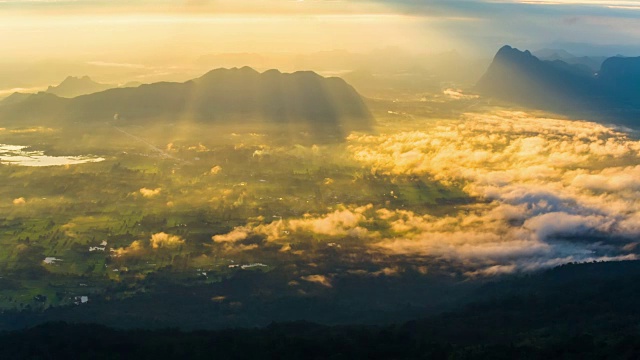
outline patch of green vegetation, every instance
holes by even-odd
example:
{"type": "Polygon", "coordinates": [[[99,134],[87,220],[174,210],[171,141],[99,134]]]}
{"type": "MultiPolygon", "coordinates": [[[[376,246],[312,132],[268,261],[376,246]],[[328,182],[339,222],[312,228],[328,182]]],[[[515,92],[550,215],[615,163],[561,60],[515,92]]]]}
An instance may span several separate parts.
{"type": "MultiPolygon", "coordinates": [[[[454,204],[473,202],[461,189],[414,176],[390,176],[374,174],[350,157],[346,143],[297,144],[249,131],[236,133],[201,124],[176,128],[100,124],[95,126],[0,134],[0,142],[31,145],[50,154],[78,155],[90,153],[105,157],[103,162],[51,167],[28,167],[0,164],[0,175],[4,180],[0,186],[0,279],[7,289],[0,297],[0,309],[43,309],[77,302],[76,297],[94,294],[116,299],[145,291],[161,272],[166,281],[184,284],[216,283],[248,271],[268,272],[292,266],[291,278],[298,282],[316,266],[317,273],[329,272],[358,258],[370,261],[362,240],[353,234],[343,236],[302,233],[284,243],[273,242],[264,235],[252,235],[238,243],[240,250],[213,241],[212,236],[228,233],[249,223],[268,224],[330,213],[344,205],[384,207],[426,213],[454,211],[454,204]],[[154,236],[166,236],[165,243],[154,244],[154,236]],[[337,244],[341,246],[339,260],[328,260],[330,255],[336,257],[337,244]]],[[[369,230],[389,234],[388,225],[371,220],[362,226],[369,230]]]]}

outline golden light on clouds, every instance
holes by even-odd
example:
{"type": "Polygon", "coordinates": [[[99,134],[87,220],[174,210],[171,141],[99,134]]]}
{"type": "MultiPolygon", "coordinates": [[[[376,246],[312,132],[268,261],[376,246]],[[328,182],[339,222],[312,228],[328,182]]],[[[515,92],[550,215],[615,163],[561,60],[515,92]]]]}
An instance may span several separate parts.
{"type": "Polygon", "coordinates": [[[310,236],[337,246],[349,239],[365,245],[371,252],[382,254],[401,263],[408,258],[428,265],[435,261],[451,262],[469,276],[489,276],[549,267],[576,261],[625,260],[636,259],[635,244],[640,229],[640,142],[613,128],[589,122],[549,118],[516,111],[497,111],[490,113],[468,113],[458,120],[425,120],[416,122],[414,129],[377,135],[355,134],[350,136],[348,148],[352,156],[374,175],[398,178],[413,176],[460,188],[476,201],[453,209],[450,214],[436,215],[382,205],[342,205],[332,211],[265,223],[262,219],[214,237],[214,242],[224,242],[230,251],[250,236],[261,236],[269,241],[285,245],[310,236]]]}

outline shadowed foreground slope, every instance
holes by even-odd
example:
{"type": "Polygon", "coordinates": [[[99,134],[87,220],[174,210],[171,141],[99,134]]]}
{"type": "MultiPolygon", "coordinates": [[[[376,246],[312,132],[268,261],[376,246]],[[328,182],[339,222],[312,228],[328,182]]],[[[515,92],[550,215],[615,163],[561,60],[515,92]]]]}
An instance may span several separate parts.
{"type": "Polygon", "coordinates": [[[144,359],[177,358],[203,359],[216,358],[242,359],[265,358],[290,359],[304,358],[325,359],[553,359],[636,359],[640,354],[640,337],[636,331],[640,315],[634,301],[639,294],[640,261],[569,265],[522,278],[496,282],[483,287],[470,299],[473,303],[459,310],[397,325],[373,326],[326,326],[305,322],[275,323],[263,328],[184,332],[173,329],[157,330],[116,330],[97,325],[71,325],[64,323],[49,323],[23,331],[0,334],[0,356],[5,359],[30,358],[119,358],[144,359]]]}

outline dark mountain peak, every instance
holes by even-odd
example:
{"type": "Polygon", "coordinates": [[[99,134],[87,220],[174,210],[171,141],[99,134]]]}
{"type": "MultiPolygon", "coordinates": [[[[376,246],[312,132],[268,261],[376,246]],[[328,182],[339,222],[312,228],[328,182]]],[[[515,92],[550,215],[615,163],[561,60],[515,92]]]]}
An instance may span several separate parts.
{"type": "Polygon", "coordinates": [[[279,76],[283,74],[277,69],[271,69],[262,73],[263,76],[279,76]]]}
{"type": "Polygon", "coordinates": [[[477,88],[481,92],[494,97],[521,104],[549,109],[559,109],[569,106],[574,106],[584,101],[584,95],[592,93],[593,88],[591,72],[583,68],[568,64],[560,60],[548,61],[543,61],[534,56],[528,51],[522,51],[505,45],[499,50],[487,71],[477,84],[477,88]]]}
{"type": "Polygon", "coordinates": [[[199,80],[206,80],[213,79],[221,77],[244,76],[251,76],[260,75],[260,73],[254,69],[248,66],[245,66],[240,68],[235,67],[231,68],[220,68],[214,69],[206,73],[199,78],[199,80]]]}
{"type": "Polygon", "coordinates": [[[624,103],[627,108],[631,105],[636,111],[636,115],[630,116],[637,116],[637,111],[640,111],[640,57],[611,57],[604,61],[599,72],[597,77],[602,86],[606,88],[606,92],[611,96],[617,98],[620,103],[624,103]]]}
{"type": "Polygon", "coordinates": [[[509,56],[509,55],[513,53],[517,53],[521,52],[519,50],[508,45],[503,45],[498,51],[495,56],[496,58],[509,56]]]}
{"type": "Polygon", "coordinates": [[[246,66],[239,68],[220,68],[212,70],[200,77],[194,80],[201,85],[214,85],[221,82],[228,82],[247,81],[251,80],[256,81],[262,81],[266,79],[285,78],[291,78],[299,81],[303,81],[312,79],[321,80],[331,79],[329,78],[325,78],[313,71],[298,71],[291,73],[283,73],[276,69],[271,69],[261,73],[254,69],[248,66],[246,66]]]}
{"type": "Polygon", "coordinates": [[[529,50],[521,51],[506,45],[499,50],[488,70],[478,84],[480,88],[493,88],[500,83],[502,87],[509,87],[508,92],[515,90],[521,86],[525,92],[527,87],[536,86],[546,87],[545,82],[550,82],[551,91],[556,91],[570,87],[576,83],[582,81],[581,85],[589,85],[583,81],[593,76],[592,72],[582,64],[571,64],[559,59],[544,61],[533,55],[529,50]]]}
{"type": "Polygon", "coordinates": [[[497,52],[494,58],[494,62],[511,63],[518,64],[533,63],[541,61],[532,54],[529,50],[521,51],[508,45],[505,45],[497,52]]]}
{"type": "MultiPolygon", "coordinates": [[[[59,86],[74,84],[74,85],[81,84],[88,84],[92,85],[99,84],[86,75],[82,76],[68,76],[56,87],[61,87],[59,86]]],[[[51,86],[48,88],[56,88],[52,86],[51,86]]]]}
{"type": "Polygon", "coordinates": [[[323,78],[322,76],[317,73],[313,71],[310,71],[307,70],[303,71],[297,71],[292,74],[295,76],[306,78],[323,78]]]}
{"type": "MultiPolygon", "coordinates": [[[[259,73],[258,71],[249,66],[244,66],[240,68],[237,68],[238,71],[252,73],[259,73]]],[[[235,67],[234,69],[236,69],[235,67]]]]}
{"type": "Polygon", "coordinates": [[[569,63],[561,59],[541,60],[534,56],[528,51],[522,51],[505,45],[499,50],[490,66],[477,85],[477,90],[492,97],[527,106],[554,111],[577,117],[594,116],[608,122],[615,122],[634,127],[638,125],[638,113],[640,113],[640,58],[611,57],[603,61],[597,77],[591,63],[597,63],[597,59],[590,59],[569,63]]]}
{"type": "Polygon", "coordinates": [[[605,60],[602,64],[599,74],[600,78],[609,78],[623,80],[626,78],[632,77],[636,80],[640,80],[640,57],[612,57],[605,60]]]}
{"type": "Polygon", "coordinates": [[[520,83],[528,80],[530,76],[537,76],[531,72],[536,72],[541,62],[529,52],[523,52],[506,44],[498,50],[494,58],[487,71],[479,81],[477,86],[480,91],[491,93],[498,92],[502,94],[511,92],[516,85],[515,83],[520,83]]]}

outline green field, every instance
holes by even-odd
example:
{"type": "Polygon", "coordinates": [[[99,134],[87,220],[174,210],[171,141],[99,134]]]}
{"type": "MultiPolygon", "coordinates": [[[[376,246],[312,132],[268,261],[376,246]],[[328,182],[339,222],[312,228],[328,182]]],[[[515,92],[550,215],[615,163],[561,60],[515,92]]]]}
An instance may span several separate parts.
{"type": "MultiPolygon", "coordinates": [[[[121,299],[148,290],[149,276],[160,271],[170,280],[182,284],[205,284],[233,278],[238,271],[269,271],[297,266],[290,281],[300,281],[309,268],[320,274],[328,272],[336,265],[356,269],[369,266],[374,271],[386,268],[386,261],[371,259],[363,249],[367,241],[354,233],[319,232],[303,226],[293,235],[279,228],[279,224],[293,224],[301,219],[358,211],[374,214],[381,207],[433,214],[456,213],[458,207],[475,201],[455,185],[444,185],[427,177],[377,174],[352,158],[348,141],[317,141],[284,139],[269,133],[257,133],[202,125],[148,126],[103,124],[91,127],[22,131],[7,129],[0,134],[0,143],[28,145],[49,155],[94,155],[106,158],[103,162],[64,166],[28,167],[4,163],[0,165],[0,281],[3,289],[0,299],[1,309],[40,309],[77,303],[81,296],[121,299]],[[212,238],[249,225],[274,229],[281,232],[273,241],[266,232],[250,234],[238,242],[215,242],[212,238]],[[337,244],[345,258],[326,259],[326,252],[337,244]]],[[[393,236],[388,224],[368,217],[358,220],[358,230],[393,236]]],[[[378,118],[380,132],[399,119],[382,115],[378,118]]]]}

